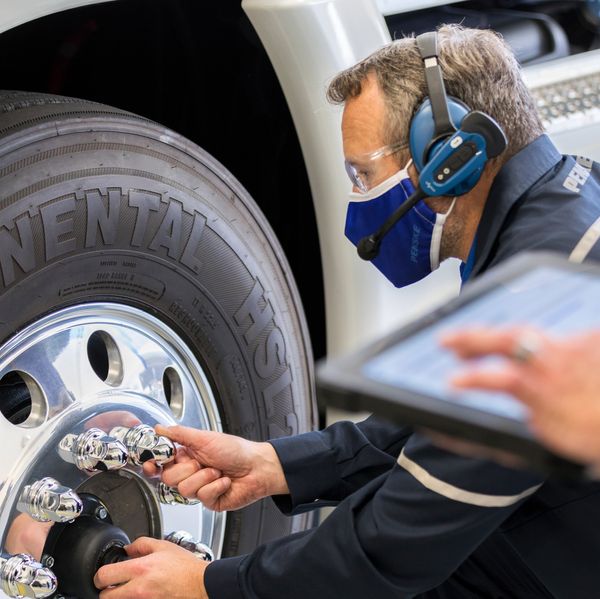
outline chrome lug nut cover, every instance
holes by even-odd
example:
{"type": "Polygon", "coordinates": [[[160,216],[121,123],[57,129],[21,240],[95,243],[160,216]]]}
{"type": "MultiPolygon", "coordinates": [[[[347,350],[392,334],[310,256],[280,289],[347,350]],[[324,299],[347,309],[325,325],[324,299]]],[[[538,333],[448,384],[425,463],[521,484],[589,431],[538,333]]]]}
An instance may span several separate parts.
{"type": "Polygon", "coordinates": [[[160,502],[161,503],[169,505],[195,505],[201,503],[199,500],[185,497],[180,493],[176,487],[170,487],[161,482],[157,487],[157,495],[160,502]]]}
{"type": "Polygon", "coordinates": [[[120,440],[124,444],[127,449],[130,462],[139,466],[145,462],[150,460],[154,460],[158,466],[169,462],[173,460],[175,456],[175,447],[172,441],[163,436],[157,435],[153,428],[143,423],[132,428],[122,427],[123,426],[115,427],[110,431],[110,435],[120,440]]]}
{"type": "Polygon", "coordinates": [[[0,589],[8,596],[14,598],[46,598],[57,591],[57,580],[52,571],[36,561],[31,556],[24,554],[18,554],[13,556],[2,554],[0,558],[0,589]]]}
{"type": "Polygon", "coordinates": [[[115,470],[122,468],[127,464],[127,451],[122,442],[99,429],[93,428],[79,435],[68,434],[60,441],[58,452],[64,460],[75,465],[81,470],[92,472],[115,470]]]}
{"type": "Polygon", "coordinates": [[[165,536],[165,540],[169,541],[195,554],[199,558],[209,562],[214,561],[214,554],[209,546],[203,543],[195,540],[190,533],[183,531],[175,531],[165,536]]]}
{"type": "Polygon", "coordinates": [[[82,512],[83,504],[79,496],[71,489],[62,485],[53,478],[47,477],[25,486],[17,504],[17,509],[21,512],[26,513],[39,522],[57,522],[61,523],[68,522],[78,517],[82,512]]]}

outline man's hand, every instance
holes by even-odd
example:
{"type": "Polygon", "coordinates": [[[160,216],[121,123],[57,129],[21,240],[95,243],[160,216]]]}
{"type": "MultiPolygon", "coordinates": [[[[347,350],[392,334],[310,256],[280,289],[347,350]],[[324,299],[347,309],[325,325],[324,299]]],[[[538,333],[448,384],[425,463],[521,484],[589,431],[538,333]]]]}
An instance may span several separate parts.
{"type": "MultiPolygon", "coordinates": [[[[534,353],[525,360],[509,359],[503,367],[490,370],[476,367],[454,377],[452,383],[458,387],[507,392],[531,408],[530,425],[542,441],[555,451],[575,460],[600,465],[600,332],[583,334],[563,340],[553,340],[541,333],[535,333],[538,347],[534,353]]],[[[529,329],[516,328],[508,330],[478,329],[445,336],[442,343],[463,358],[472,358],[493,354],[514,358],[517,345],[522,337],[531,333],[529,329]]]]}
{"type": "MultiPolygon", "coordinates": [[[[162,481],[169,486],[177,486],[180,493],[186,497],[197,497],[209,510],[220,511],[238,509],[267,496],[289,493],[282,467],[275,451],[271,444],[248,441],[242,438],[217,432],[200,430],[180,426],[166,427],[157,425],[156,432],[183,446],[179,449],[174,462],[164,465],[162,473],[162,481]]],[[[146,463],[143,468],[146,474],[151,476],[159,472],[153,463],[146,463]]]]}
{"type": "Polygon", "coordinates": [[[36,521],[27,514],[20,514],[12,522],[5,540],[5,548],[8,553],[12,554],[23,553],[31,555],[38,561],[41,559],[43,549],[51,527],[53,522],[43,523],[36,521]]]}
{"type": "Polygon", "coordinates": [[[169,542],[146,537],[140,537],[125,549],[131,560],[105,566],[99,569],[94,578],[94,585],[101,590],[100,599],[130,599],[134,597],[141,599],[163,599],[167,596],[171,599],[208,599],[204,584],[204,572],[209,563],[199,559],[190,552],[169,542]]]}

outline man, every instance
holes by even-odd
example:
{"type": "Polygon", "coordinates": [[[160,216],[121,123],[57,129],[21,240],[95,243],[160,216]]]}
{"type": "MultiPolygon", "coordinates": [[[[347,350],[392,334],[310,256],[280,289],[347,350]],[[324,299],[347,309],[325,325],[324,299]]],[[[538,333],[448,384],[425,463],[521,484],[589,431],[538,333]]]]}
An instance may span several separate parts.
{"type": "MultiPolygon", "coordinates": [[[[199,497],[209,509],[235,509],[270,494],[286,514],[333,504],[338,508],[317,528],[263,545],[249,555],[218,560],[192,569],[199,586],[195,596],[179,592],[175,585],[187,576],[174,554],[169,558],[162,542],[139,539],[128,551],[143,558],[101,568],[94,579],[102,598],[179,596],[215,599],[268,599],[422,597],[432,598],[545,597],[586,598],[597,595],[598,575],[600,486],[586,484],[563,487],[525,471],[514,471],[484,460],[455,455],[436,447],[419,434],[370,418],[357,425],[343,421],[321,431],[261,444],[225,435],[179,428],[158,430],[186,447],[161,475],[167,484],[178,484],[182,493],[199,497]]],[[[473,277],[522,249],[544,248],[571,253],[600,214],[600,172],[597,165],[561,156],[544,134],[532,100],[522,81],[515,58],[494,33],[446,26],[439,30],[440,61],[448,94],[497,120],[508,137],[507,151],[487,164],[476,187],[455,201],[452,197],[429,198],[410,215],[431,226],[426,249],[410,241],[406,256],[398,250],[398,270],[388,276],[398,285],[417,281],[444,259],[455,255],[468,265],[473,277]],[[419,268],[405,268],[413,259],[419,268]]],[[[396,41],[335,78],[329,89],[329,98],[344,105],[343,125],[344,151],[355,188],[376,204],[378,197],[405,183],[401,170],[411,158],[407,145],[411,119],[425,96],[424,61],[413,38],[396,41]]],[[[418,178],[413,164],[408,171],[415,186],[418,178]]],[[[588,254],[599,259],[600,247],[593,246],[588,254]]]]}

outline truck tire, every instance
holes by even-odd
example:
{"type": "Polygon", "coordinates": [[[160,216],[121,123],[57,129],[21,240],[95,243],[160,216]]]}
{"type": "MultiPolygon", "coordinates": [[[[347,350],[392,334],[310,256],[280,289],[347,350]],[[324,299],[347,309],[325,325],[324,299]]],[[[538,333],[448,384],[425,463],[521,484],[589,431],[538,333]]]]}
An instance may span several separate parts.
{"type": "MultiPolygon", "coordinates": [[[[92,304],[146,314],[182,340],[200,364],[217,406],[222,430],[256,441],[311,430],[316,423],[311,349],[300,300],[289,267],[273,233],[254,201],[226,168],[192,142],[147,119],[93,102],[44,94],[0,91],[0,345],[7,348],[18,333],[42,319],[51,322],[54,314],[92,304]]],[[[225,556],[248,552],[258,544],[311,525],[309,517],[283,517],[269,499],[227,515],[221,554],[225,556]]],[[[29,414],[31,397],[23,391],[27,378],[0,370],[0,402],[7,426],[20,427],[29,414]]],[[[49,423],[40,418],[29,423],[30,438],[49,423]]],[[[43,462],[45,454],[33,457],[43,462]]]]}

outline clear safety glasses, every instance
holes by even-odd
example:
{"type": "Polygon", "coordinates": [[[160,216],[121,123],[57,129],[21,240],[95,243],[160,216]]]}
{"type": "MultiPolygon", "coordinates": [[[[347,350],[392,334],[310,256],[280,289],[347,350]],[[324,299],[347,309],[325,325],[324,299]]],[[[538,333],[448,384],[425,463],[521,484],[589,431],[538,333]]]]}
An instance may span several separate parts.
{"type": "Polygon", "coordinates": [[[390,144],[368,153],[356,157],[351,160],[345,160],[345,169],[353,185],[362,193],[366,193],[372,188],[380,182],[376,176],[375,161],[408,147],[409,144],[405,142],[399,142],[394,144],[390,144]]]}

